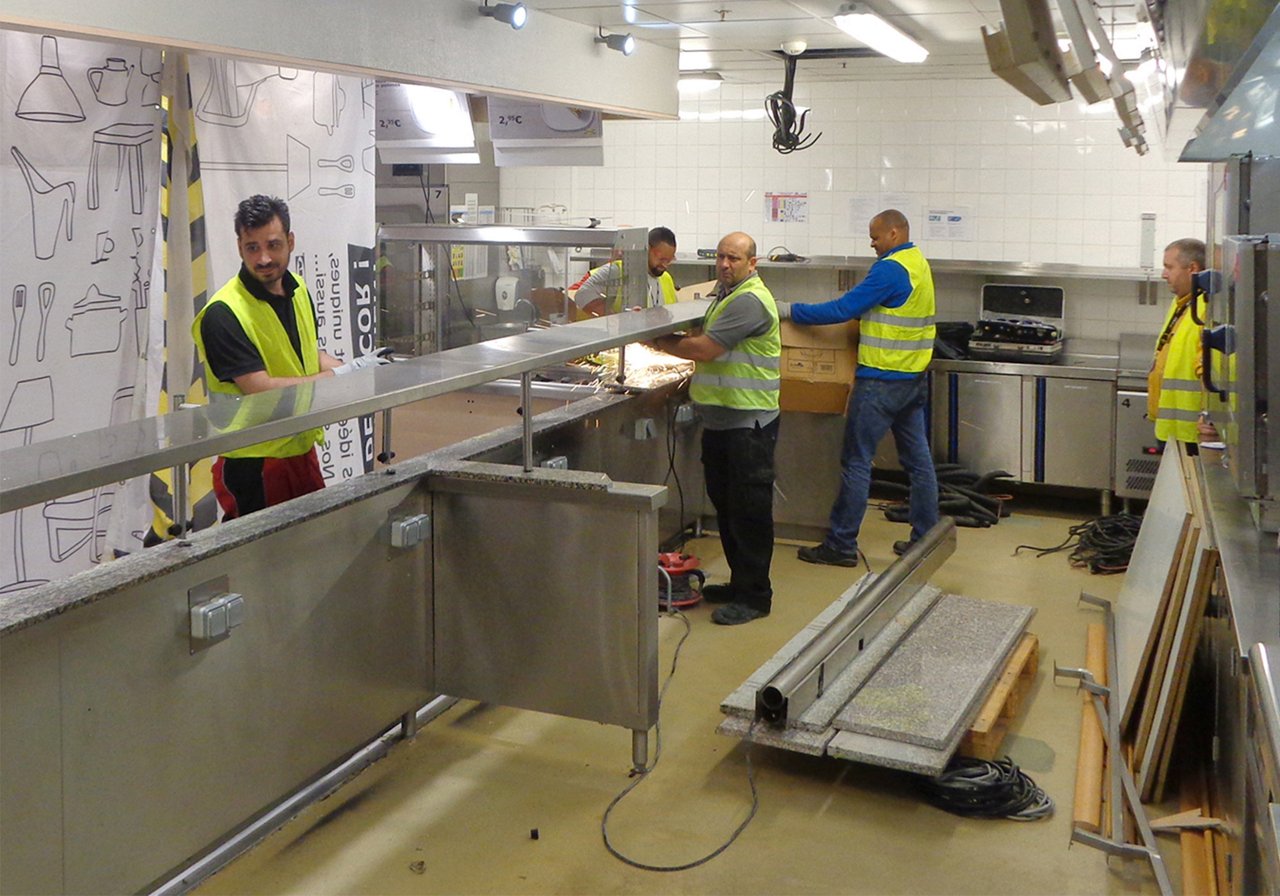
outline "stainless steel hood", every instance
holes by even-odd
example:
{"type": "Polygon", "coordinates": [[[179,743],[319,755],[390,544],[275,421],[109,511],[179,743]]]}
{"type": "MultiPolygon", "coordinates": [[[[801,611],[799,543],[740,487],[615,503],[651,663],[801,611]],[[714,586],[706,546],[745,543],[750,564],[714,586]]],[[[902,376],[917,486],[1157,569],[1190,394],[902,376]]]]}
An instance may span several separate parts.
{"type": "Polygon", "coordinates": [[[1280,72],[1275,66],[1280,49],[1275,44],[1280,26],[1280,11],[1272,0],[1145,0],[1158,43],[1160,89],[1163,94],[1162,127],[1165,144],[1172,152],[1185,145],[1180,161],[1212,161],[1248,151],[1263,154],[1280,153],[1280,140],[1274,123],[1280,72]]]}

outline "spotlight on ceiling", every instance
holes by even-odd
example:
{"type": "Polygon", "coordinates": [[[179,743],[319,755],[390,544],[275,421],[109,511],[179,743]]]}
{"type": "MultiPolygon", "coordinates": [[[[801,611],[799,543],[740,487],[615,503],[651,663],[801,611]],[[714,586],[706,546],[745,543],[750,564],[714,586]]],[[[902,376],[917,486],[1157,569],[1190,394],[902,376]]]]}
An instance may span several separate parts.
{"type": "Polygon", "coordinates": [[[634,53],[636,45],[635,40],[631,34],[612,34],[606,35],[601,27],[598,37],[594,39],[596,43],[604,43],[608,48],[622,53],[627,57],[634,53]]]}
{"type": "Polygon", "coordinates": [[[478,10],[481,15],[491,17],[508,24],[515,30],[523,29],[528,19],[528,10],[523,2],[511,3],[497,3],[492,6],[489,5],[488,0],[484,0],[483,4],[478,10]]]}
{"type": "Polygon", "coordinates": [[[833,20],[838,28],[883,55],[902,63],[922,63],[929,53],[915,41],[861,4],[849,2],[842,5],[833,20]]]}

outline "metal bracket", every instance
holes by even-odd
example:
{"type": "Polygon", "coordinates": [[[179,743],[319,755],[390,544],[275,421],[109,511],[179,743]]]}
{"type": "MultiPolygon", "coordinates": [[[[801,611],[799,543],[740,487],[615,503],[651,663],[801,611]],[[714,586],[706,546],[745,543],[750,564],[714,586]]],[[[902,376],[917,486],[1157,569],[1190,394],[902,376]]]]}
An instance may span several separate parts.
{"type": "MultiPolygon", "coordinates": [[[[1055,661],[1054,676],[1077,678],[1088,692],[1106,742],[1106,749],[1113,760],[1109,762],[1111,791],[1111,838],[1073,827],[1070,840],[1100,849],[1110,855],[1148,858],[1162,896],[1173,896],[1173,888],[1131,772],[1125,763],[1114,758],[1121,756],[1118,716],[1107,711],[1106,700],[1111,694],[1110,688],[1098,684],[1089,670],[1075,667],[1059,667],[1055,661]],[[1116,839],[1123,829],[1122,794],[1136,823],[1143,844],[1129,844],[1116,839]]],[[[1110,601],[1082,591],[1078,598],[1083,602],[1104,609],[1108,644],[1108,680],[1115,683],[1117,674],[1116,668],[1114,619],[1110,601]]]]}

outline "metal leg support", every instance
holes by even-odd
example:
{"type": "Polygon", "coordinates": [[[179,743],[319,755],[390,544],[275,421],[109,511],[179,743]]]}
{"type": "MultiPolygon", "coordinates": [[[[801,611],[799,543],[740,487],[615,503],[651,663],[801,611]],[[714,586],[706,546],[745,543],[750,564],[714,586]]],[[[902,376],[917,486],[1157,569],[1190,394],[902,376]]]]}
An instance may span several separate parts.
{"type": "Polygon", "coordinates": [[[643,773],[647,769],[648,763],[648,735],[646,730],[632,730],[633,774],[643,773]]]}
{"type": "MultiPolygon", "coordinates": [[[[1172,896],[1174,891],[1154,834],[1149,823],[1131,772],[1121,759],[1117,713],[1108,713],[1105,701],[1110,695],[1109,689],[1096,683],[1088,669],[1059,667],[1055,662],[1054,676],[1077,678],[1089,693],[1105,739],[1108,752],[1114,759],[1109,763],[1111,779],[1111,838],[1076,828],[1072,830],[1071,840],[1095,847],[1111,855],[1148,858],[1161,895],[1172,896]],[[1121,792],[1135,820],[1142,844],[1128,844],[1117,838],[1122,837],[1121,792]]],[[[1108,675],[1114,675],[1114,626],[1109,602],[1082,592],[1080,600],[1105,608],[1109,647],[1108,675]]]]}
{"type": "Polygon", "coordinates": [[[531,372],[524,372],[521,377],[522,446],[523,467],[525,472],[530,472],[533,468],[532,406],[531,397],[531,372]]]}

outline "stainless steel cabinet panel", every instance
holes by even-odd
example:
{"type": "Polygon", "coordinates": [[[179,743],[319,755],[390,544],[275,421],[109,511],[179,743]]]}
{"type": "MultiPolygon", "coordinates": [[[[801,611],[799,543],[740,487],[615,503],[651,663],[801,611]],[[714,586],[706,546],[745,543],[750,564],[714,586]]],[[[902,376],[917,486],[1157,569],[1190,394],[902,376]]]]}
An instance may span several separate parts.
{"type": "Polygon", "coordinates": [[[1159,465],[1160,455],[1155,453],[1157,444],[1154,433],[1154,425],[1146,416],[1148,393],[1144,391],[1119,390],[1115,398],[1115,447],[1112,471],[1115,495],[1122,498],[1149,498],[1159,465]]]}
{"type": "Polygon", "coordinates": [[[953,373],[934,373],[933,394],[933,447],[935,459],[945,462],[960,463],[978,473],[1001,469],[1018,476],[1022,468],[1023,403],[1021,377],[997,374],[953,373]]]}
{"type": "Polygon", "coordinates": [[[1112,447],[1114,439],[1113,405],[1114,385],[1104,381],[1057,378],[1044,378],[1037,383],[1038,414],[1042,414],[1042,438],[1037,448],[1037,461],[1043,455],[1042,471],[1037,481],[1069,486],[1104,490],[1111,488],[1112,447]]]}

